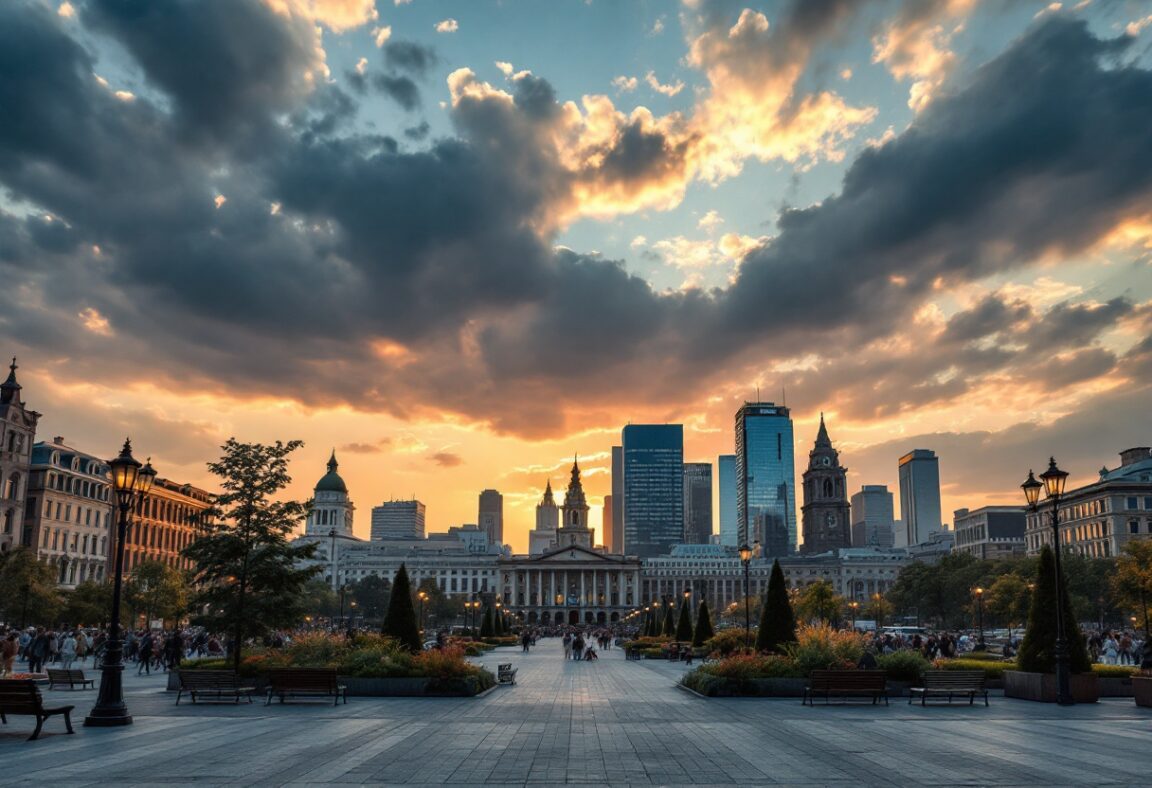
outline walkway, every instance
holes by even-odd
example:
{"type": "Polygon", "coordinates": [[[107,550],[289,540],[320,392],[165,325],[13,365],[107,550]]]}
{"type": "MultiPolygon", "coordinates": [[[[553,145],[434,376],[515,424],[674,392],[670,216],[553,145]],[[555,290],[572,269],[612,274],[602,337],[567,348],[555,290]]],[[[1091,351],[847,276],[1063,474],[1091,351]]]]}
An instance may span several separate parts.
{"type": "MultiPolygon", "coordinates": [[[[57,718],[50,721],[40,742],[23,743],[32,725],[28,718],[13,718],[0,731],[0,785],[23,783],[64,786],[116,783],[124,785],[313,785],[317,784],[502,785],[581,783],[601,785],[773,784],[836,785],[1071,785],[1146,784],[1152,769],[1152,714],[1125,698],[1066,709],[993,697],[992,707],[921,708],[896,701],[890,708],[863,706],[802,708],[798,700],[702,699],[672,687],[682,667],[660,662],[626,662],[618,649],[605,653],[598,663],[563,662],[558,641],[546,639],[529,657],[508,649],[486,657],[485,662],[514,661],[519,667],[519,683],[476,699],[351,699],[345,708],[309,702],[282,706],[174,705],[174,695],[161,691],[162,678],[128,678],[128,701],[136,723],[127,729],[77,729],[77,736],[65,736],[57,718]]],[[[93,692],[49,692],[49,703],[76,703],[76,721],[82,720],[95,696],[93,692]]]]}

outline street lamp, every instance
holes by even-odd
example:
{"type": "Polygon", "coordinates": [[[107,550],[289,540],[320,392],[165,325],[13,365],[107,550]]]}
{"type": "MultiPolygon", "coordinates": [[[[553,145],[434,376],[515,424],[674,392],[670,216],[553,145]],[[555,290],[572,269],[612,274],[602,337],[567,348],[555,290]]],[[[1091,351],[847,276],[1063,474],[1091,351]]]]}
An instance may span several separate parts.
{"type": "Polygon", "coordinates": [[[143,466],[132,457],[130,440],[126,440],[120,456],[109,462],[114,490],[119,511],[116,534],[110,632],[105,649],[99,693],[96,703],[84,721],[84,725],[104,727],[128,725],[133,722],[124,702],[122,683],[123,663],[123,645],[120,629],[120,614],[125,541],[130,513],[150,490],[156,474],[150,463],[143,466]]]}
{"type": "Polygon", "coordinates": [[[852,628],[854,632],[856,628],[856,623],[857,613],[859,606],[859,602],[854,600],[848,604],[851,610],[852,622],[852,628]]]}
{"type": "Polygon", "coordinates": [[[420,633],[423,634],[425,628],[424,623],[424,603],[428,597],[428,593],[422,590],[418,592],[417,596],[419,600],[419,615],[420,633]]]}
{"type": "Polygon", "coordinates": [[[1070,687],[1070,672],[1069,649],[1065,631],[1064,617],[1069,614],[1063,607],[1063,583],[1061,554],[1062,550],[1058,514],[1059,503],[1064,491],[1068,474],[1057,467],[1054,458],[1050,457],[1049,468],[1039,476],[1041,481],[1037,481],[1031,470],[1025,482],[1021,484],[1028,505],[1033,512],[1038,512],[1039,491],[1043,488],[1047,498],[1052,501],[1052,514],[1051,521],[1055,562],[1055,604],[1057,629],[1054,654],[1057,683],[1057,704],[1062,705],[1074,705],[1070,687]]]}
{"type": "Polygon", "coordinates": [[[749,547],[746,542],[739,547],[740,559],[742,563],[744,572],[745,621],[745,639],[746,645],[751,645],[750,622],[750,563],[752,559],[759,552],[760,544],[757,540],[753,547],[749,547]]]}
{"type": "Polygon", "coordinates": [[[983,601],[984,589],[981,587],[976,587],[973,591],[977,599],[978,613],[978,631],[979,629],[978,645],[983,648],[985,639],[984,632],[983,609],[983,601]]]}

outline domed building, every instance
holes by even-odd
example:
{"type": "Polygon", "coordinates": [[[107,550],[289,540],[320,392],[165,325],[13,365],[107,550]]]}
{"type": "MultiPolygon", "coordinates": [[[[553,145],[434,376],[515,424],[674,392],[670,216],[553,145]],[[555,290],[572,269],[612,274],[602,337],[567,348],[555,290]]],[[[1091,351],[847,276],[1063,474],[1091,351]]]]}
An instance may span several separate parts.
{"type": "Polygon", "coordinates": [[[338,463],[333,451],[327,466],[327,472],[317,483],[314,489],[313,506],[307,518],[305,532],[306,536],[324,537],[333,535],[346,538],[355,538],[353,534],[353,518],[355,507],[349,497],[347,486],[338,472],[338,463]]]}

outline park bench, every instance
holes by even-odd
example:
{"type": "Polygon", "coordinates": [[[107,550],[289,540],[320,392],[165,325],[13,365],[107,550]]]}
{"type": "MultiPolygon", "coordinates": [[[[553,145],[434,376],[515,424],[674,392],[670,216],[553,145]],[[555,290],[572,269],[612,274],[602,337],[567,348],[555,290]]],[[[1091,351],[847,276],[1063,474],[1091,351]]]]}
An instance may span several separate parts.
{"type": "Polygon", "coordinates": [[[336,671],[332,669],[312,668],[273,669],[268,673],[270,681],[266,706],[270,705],[274,696],[278,696],[282,704],[287,696],[300,696],[333,697],[336,706],[341,698],[347,703],[346,686],[339,684],[336,671]]]}
{"type": "Polygon", "coordinates": [[[981,670],[951,671],[943,670],[925,671],[923,686],[910,688],[909,705],[916,695],[920,696],[924,707],[929,696],[946,697],[950,705],[954,696],[961,698],[967,696],[971,706],[978,694],[982,695],[986,706],[989,706],[988,692],[985,686],[985,673],[981,670]]]}
{"type": "Polygon", "coordinates": [[[50,690],[55,689],[55,685],[60,684],[60,685],[67,684],[71,690],[78,684],[84,689],[90,686],[94,689],[94,680],[85,678],[83,671],[79,669],[62,669],[48,668],[47,672],[50,690]]]}
{"type": "Polygon", "coordinates": [[[843,698],[856,697],[871,698],[874,706],[882,698],[888,706],[886,673],[880,670],[816,670],[811,672],[808,685],[804,691],[802,704],[814,705],[814,697],[823,696],[827,703],[832,695],[843,698]]]}
{"type": "Polygon", "coordinates": [[[56,708],[46,708],[43,704],[43,698],[33,679],[0,679],[0,723],[7,724],[8,715],[34,716],[36,720],[35,730],[27,741],[38,739],[44,722],[48,717],[60,714],[64,715],[68,735],[74,733],[69,715],[75,706],[69,705],[56,708]]]}
{"type": "Polygon", "coordinates": [[[193,703],[206,696],[213,697],[217,700],[231,698],[238,704],[242,696],[246,696],[250,704],[252,700],[251,695],[256,690],[255,686],[246,683],[234,672],[223,670],[191,670],[181,669],[178,674],[180,685],[175,705],[179,705],[182,696],[185,692],[189,693],[193,703]]]}
{"type": "Polygon", "coordinates": [[[498,683],[503,684],[516,684],[516,679],[517,669],[510,663],[498,665],[497,675],[498,683]]]}

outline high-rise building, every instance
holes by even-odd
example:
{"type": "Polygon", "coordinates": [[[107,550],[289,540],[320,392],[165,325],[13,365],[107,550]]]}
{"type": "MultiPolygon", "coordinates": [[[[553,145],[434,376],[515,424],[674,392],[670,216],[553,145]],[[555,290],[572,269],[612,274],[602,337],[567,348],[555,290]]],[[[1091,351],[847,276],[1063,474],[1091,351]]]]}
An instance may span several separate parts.
{"type": "Polygon", "coordinates": [[[818,435],[810,455],[808,467],[803,476],[804,504],[802,508],[804,541],[800,551],[807,554],[817,554],[851,546],[850,512],[846,489],[846,468],[841,466],[838,451],[833,447],[821,413],[818,435]]]}
{"type": "Polygon", "coordinates": [[[317,483],[314,489],[313,504],[306,521],[305,534],[311,536],[331,536],[334,530],[336,536],[345,538],[353,537],[354,506],[350,499],[346,484],[338,472],[338,463],[333,450],[327,465],[327,472],[317,483]]]}
{"type": "Polygon", "coordinates": [[[536,513],[535,528],[529,533],[529,555],[541,555],[557,547],[557,531],[560,520],[560,511],[555,501],[549,479],[541,501],[536,507],[536,513]]]}
{"type": "Polygon", "coordinates": [[[761,542],[764,557],[774,557],[795,552],[797,544],[797,532],[795,516],[795,476],[793,426],[788,408],[769,402],[745,402],[735,415],[736,493],[737,517],[740,543],[761,542]]]}
{"type": "Polygon", "coordinates": [[[904,522],[903,540],[897,536],[897,546],[914,546],[928,541],[930,535],[942,530],[939,466],[937,457],[933,451],[925,449],[915,449],[899,459],[899,482],[901,502],[901,517],[904,522]]]}
{"type": "Polygon", "coordinates": [[[683,544],[708,544],[712,533],[712,463],[685,463],[683,467],[684,527],[683,544]]]}
{"type": "Polygon", "coordinates": [[[32,543],[32,532],[25,522],[25,498],[27,494],[33,444],[40,414],[27,408],[21,398],[21,387],[16,378],[17,360],[13,357],[8,377],[0,386],[0,552],[5,552],[20,544],[31,547],[32,543]]]}
{"type": "Polygon", "coordinates": [[[388,501],[372,509],[371,532],[370,537],[371,541],[379,541],[395,539],[425,539],[425,522],[426,508],[424,504],[414,499],[412,500],[388,501]]]}
{"type": "Polygon", "coordinates": [[[719,455],[718,461],[719,515],[719,544],[730,547],[739,547],[740,541],[737,512],[736,493],[736,455],[719,455]]]}
{"type": "Polygon", "coordinates": [[[486,533],[491,544],[503,545],[503,496],[497,491],[493,489],[484,489],[479,496],[478,526],[486,533]]]}
{"type": "Polygon", "coordinates": [[[852,547],[866,547],[889,548],[894,546],[895,529],[893,496],[886,485],[863,485],[860,491],[851,497],[852,547]]]}
{"type": "Polygon", "coordinates": [[[683,425],[627,425],[622,432],[622,452],[624,479],[623,547],[626,554],[644,557],[667,554],[672,546],[683,541],[684,525],[683,488],[683,425]]]}
{"type": "Polygon", "coordinates": [[[624,553],[623,536],[624,479],[623,460],[623,447],[614,445],[611,450],[611,476],[612,524],[611,541],[606,532],[605,539],[605,545],[610,553],[619,554],[624,553]]]}
{"type": "Polygon", "coordinates": [[[612,495],[606,495],[603,500],[602,513],[602,544],[606,552],[613,552],[612,545],[614,538],[615,525],[613,518],[613,507],[614,503],[612,495]]]}

